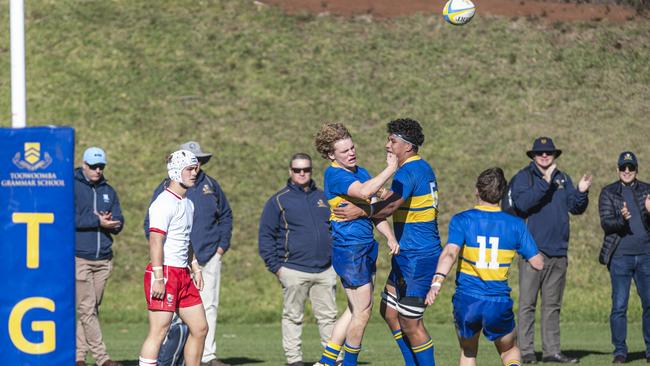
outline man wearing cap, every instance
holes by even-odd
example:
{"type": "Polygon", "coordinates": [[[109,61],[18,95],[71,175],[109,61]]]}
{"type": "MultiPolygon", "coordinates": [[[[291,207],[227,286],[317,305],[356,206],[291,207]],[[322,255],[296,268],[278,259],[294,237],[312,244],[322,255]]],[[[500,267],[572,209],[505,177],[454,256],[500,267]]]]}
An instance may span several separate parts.
{"type": "Polygon", "coordinates": [[[521,351],[523,363],[536,363],[534,344],[534,330],[535,314],[538,296],[541,291],[541,307],[542,361],[561,363],[579,363],[578,359],[562,354],[560,346],[560,310],[566,279],[570,221],[569,213],[576,215],[584,213],[588,205],[588,190],[592,182],[591,175],[583,175],[576,188],[568,174],[559,170],[556,161],[563,151],[556,149],[551,137],[539,137],[534,142],[532,149],[527,152],[527,156],[533,161],[519,172],[511,179],[509,196],[516,213],[527,221],[527,226],[544,258],[544,269],[540,272],[520,257],[519,264],[519,284],[520,288],[518,318],[518,341],[521,351]]]}
{"type": "Polygon", "coordinates": [[[646,360],[650,363],[650,184],[637,180],[638,166],[637,158],[633,152],[627,151],[620,154],[618,161],[618,174],[619,180],[603,188],[599,198],[599,211],[601,224],[605,235],[599,258],[600,263],[606,265],[610,273],[612,288],[612,306],[610,316],[611,337],[614,348],[614,356],[613,363],[626,363],[628,350],[626,344],[627,322],[627,311],[631,281],[634,279],[643,310],[642,321],[643,336],[646,346],[646,360]]]}
{"type": "MultiPolygon", "coordinates": [[[[180,145],[181,149],[190,151],[196,155],[199,163],[199,169],[194,186],[188,188],[187,196],[195,205],[194,222],[191,234],[191,243],[199,264],[202,268],[204,286],[200,293],[204,305],[209,328],[201,361],[201,365],[212,366],[229,366],[216,358],[216,343],[215,338],[220,285],[221,263],[222,257],[230,247],[233,217],[228,201],[218,182],[213,178],[209,176],[201,169],[213,155],[203,151],[198,142],[190,141],[180,145]]],[[[152,201],[169,185],[169,179],[165,179],[154,191],[152,201]]],[[[148,235],[149,219],[147,215],[144,223],[145,235],[148,235]]]]}
{"type": "Polygon", "coordinates": [[[76,328],[76,366],[85,366],[87,353],[91,353],[98,366],[120,366],[121,364],[110,360],[102,335],[98,317],[98,313],[106,284],[112,269],[112,235],[116,235],[122,230],[124,222],[117,193],[107,182],[103,174],[107,162],[105,152],[99,147],[90,147],[83,152],[83,165],[75,170],[76,249],[75,255],[76,275],[76,302],[78,314],[76,328]]]}

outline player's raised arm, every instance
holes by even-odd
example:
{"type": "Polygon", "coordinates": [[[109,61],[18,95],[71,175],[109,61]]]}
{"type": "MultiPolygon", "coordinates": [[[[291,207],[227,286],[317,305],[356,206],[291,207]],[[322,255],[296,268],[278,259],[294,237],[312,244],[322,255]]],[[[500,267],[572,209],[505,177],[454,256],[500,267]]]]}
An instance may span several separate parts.
{"type": "Polygon", "coordinates": [[[362,183],[359,181],[352,183],[348,189],[347,194],[352,197],[361,198],[367,200],[377,193],[396,171],[398,167],[398,161],[396,156],[391,153],[387,153],[387,159],[386,157],[387,164],[386,168],[376,176],[362,183]]]}

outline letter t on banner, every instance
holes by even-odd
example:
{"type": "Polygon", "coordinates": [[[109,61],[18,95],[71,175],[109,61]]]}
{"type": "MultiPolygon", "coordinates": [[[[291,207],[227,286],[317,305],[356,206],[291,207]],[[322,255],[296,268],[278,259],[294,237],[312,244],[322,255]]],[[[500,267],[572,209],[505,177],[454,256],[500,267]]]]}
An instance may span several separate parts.
{"type": "Polygon", "coordinates": [[[74,160],[74,129],[67,127],[30,127],[26,128],[0,128],[0,225],[0,278],[6,279],[0,283],[0,342],[2,346],[2,365],[73,365],[75,361],[75,221],[73,164],[74,160]]]}

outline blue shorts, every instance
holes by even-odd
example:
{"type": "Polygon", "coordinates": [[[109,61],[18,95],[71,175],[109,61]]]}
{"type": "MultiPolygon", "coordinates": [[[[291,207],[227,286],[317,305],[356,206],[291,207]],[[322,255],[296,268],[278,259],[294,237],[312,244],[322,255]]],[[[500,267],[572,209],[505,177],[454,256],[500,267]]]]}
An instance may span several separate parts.
{"type": "Polygon", "coordinates": [[[439,257],[440,256],[427,253],[401,252],[397,256],[393,256],[391,262],[391,271],[386,283],[395,287],[398,302],[415,305],[421,301],[423,306],[427,293],[429,292],[433,277],[435,273],[439,257]],[[412,303],[414,299],[416,303],[412,303]]]}
{"type": "Polygon", "coordinates": [[[378,252],[378,243],[374,241],[368,244],[343,246],[332,245],[332,263],[336,272],[341,279],[344,288],[356,288],[371,282],[376,270],[376,263],[378,252]]]}
{"type": "Polygon", "coordinates": [[[515,326],[514,314],[512,310],[513,302],[509,296],[487,296],[483,297],[460,293],[455,293],[452,300],[455,323],[459,337],[466,339],[471,338],[483,329],[483,333],[489,341],[493,341],[510,333],[514,330],[515,326]]]}

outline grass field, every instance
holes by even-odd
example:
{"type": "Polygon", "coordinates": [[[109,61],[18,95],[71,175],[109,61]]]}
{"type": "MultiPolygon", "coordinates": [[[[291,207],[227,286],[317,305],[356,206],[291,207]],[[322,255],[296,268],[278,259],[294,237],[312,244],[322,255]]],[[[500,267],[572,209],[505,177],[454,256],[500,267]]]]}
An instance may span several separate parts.
{"type": "MultiPolygon", "coordinates": [[[[110,331],[109,349],[127,340],[118,329],[128,329],[129,343],[119,357],[134,357],[146,322],[141,285],[142,271],[149,258],[141,226],[152,190],[164,175],[163,158],[182,141],[198,140],[206,150],[216,154],[205,170],[220,181],[236,216],[231,250],[224,258],[219,320],[227,334],[247,334],[221,340],[226,357],[251,357],[270,364],[280,359],[279,343],[254,355],[242,355],[244,348],[256,353],[256,347],[242,346],[250,327],[260,330],[260,338],[277,339],[280,289],[257,255],[257,223],[264,201],[285,183],[287,158],[299,150],[315,156],[315,179],[320,185],[325,164],[311,146],[313,135],[323,121],[342,121],[350,127],[358,147],[359,161],[373,173],[382,168],[386,121],[405,115],[422,121],[427,138],[420,154],[432,164],[440,180],[440,230],[444,241],[451,214],[473,206],[472,187],[477,173],[490,166],[502,166],[509,177],[529,162],[524,154],[536,136],[550,135],[564,152],[558,165],[576,180],[585,171],[595,175],[587,213],[573,218],[569,275],[563,311],[568,349],[588,352],[584,358],[609,361],[608,348],[609,277],[596,260],[603,235],[598,222],[597,199],[600,188],[616,179],[615,159],[625,148],[636,151],[641,165],[640,178],[647,181],[650,156],[648,117],[650,113],[650,22],[606,23],[544,23],[477,16],[468,27],[449,27],[438,17],[423,15],[376,22],[304,15],[291,18],[273,9],[258,9],[249,1],[208,0],[126,1],[43,0],[26,4],[28,125],[73,125],[76,130],[77,158],[88,145],[104,146],[110,160],[105,174],[119,193],[127,224],[115,241],[115,270],[107,289],[101,317],[110,331]]],[[[0,41],[0,126],[10,127],[10,98],[9,33],[1,32],[0,41]]],[[[449,324],[449,305],[427,313],[429,322],[449,324]]],[[[640,306],[636,296],[631,296],[630,321],[640,321],[640,306]]],[[[388,263],[385,255],[379,261],[378,284],[385,280],[388,263]]],[[[8,24],[7,1],[0,3],[0,24],[8,24]]],[[[384,333],[372,331],[368,345],[379,344],[384,333]]],[[[516,271],[512,274],[513,296],[517,296],[516,271]]],[[[438,342],[453,344],[451,333],[438,342]]],[[[450,291],[441,300],[448,305],[450,291]]],[[[314,345],[308,357],[317,357],[314,345]]]]}
{"type": "MultiPolygon", "coordinates": [[[[219,327],[218,350],[221,359],[234,365],[270,365],[276,366],[287,364],[282,350],[279,324],[258,324],[252,325],[226,324],[219,327]]],[[[567,354],[580,358],[581,365],[596,366],[610,365],[612,360],[608,326],[604,324],[594,323],[565,323],[562,328],[563,348],[567,354]]],[[[400,365],[401,356],[384,323],[374,322],[369,325],[364,338],[363,349],[359,359],[361,364],[387,366],[400,365]]],[[[104,327],[104,331],[111,355],[119,360],[124,360],[126,366],[135,366],[140,345],[146,333],[146,328],[137,325],[121,323],[114,323],[104,327]]],[[[459,350],[451,321],[441,323],[428,322],[427,326],[431,331],[436,349],[436,364],[442,366],[457,364],[459,350]]],[[[303,353],[304,361],[317,362],[321,351],[317,329],[314,323],[305,324],[303,336],[303,353]]],[[[632,323],[629,327],[629,356],[630,364],[646,364],[644,348],[639,323],[632,323]]],[[[492,344],[482,338],[478,359],[479,365],[494,366],[501,365],[500,360],[492,344]]],[[[538,351],[538,359],[542,355],[538,351]]]]}

